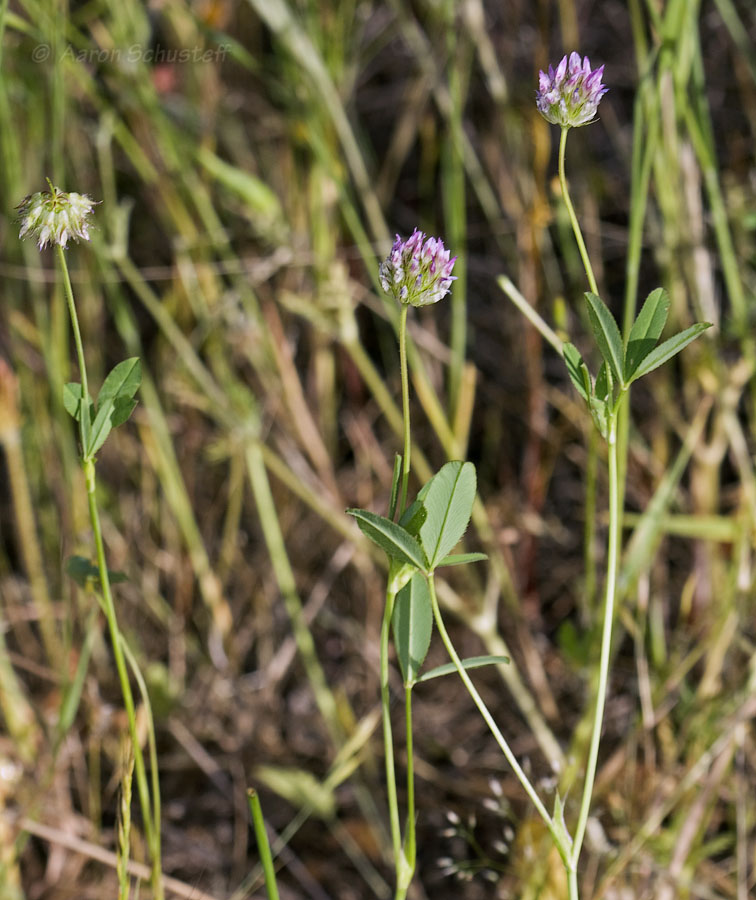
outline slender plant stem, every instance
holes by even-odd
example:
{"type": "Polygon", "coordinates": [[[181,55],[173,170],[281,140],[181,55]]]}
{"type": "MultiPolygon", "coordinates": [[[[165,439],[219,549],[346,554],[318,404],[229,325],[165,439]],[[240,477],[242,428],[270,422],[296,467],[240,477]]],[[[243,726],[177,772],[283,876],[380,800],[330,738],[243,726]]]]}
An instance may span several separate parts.
{"type": "Polygon", "coordinates": [[[463,666],[445,627],[441,614],[436,592],[434,574],[430,573],[427,578],[435,622],[444,644],[465,686],[517,777],[545,823],[563,859],[568,858],[569,850],[560,834],[556,831],[555,824],[527,776],[519,764],[514,754],[463,666]]]}
{"type": "Polygon", "coordinates": [[[63,248],[58,244],[57,249],[72,326],[80,373],[82,395],[79,420],[82,449],[82,466],[85,478],[90,518],[95,545],[104,611],[108,625],[115,662],[128,721],[130,735],[134,750],[138,792],[143,813],[145,833],[152,858],[152,883],[154,895],[158,900],[163,897],[159,837],[156,833],[144,760],[137,729],[135,706],[122,647],[122,640],[110,584],[96,498],[96,477],[94,460],[88,452],[90,418],[88,384],[84,352],[70,277],[63,248]]]}
{"type": "Polygon", "coordinates": [[[121,644],[121,635],[118,623],[108,575],[98,509],[96,501],[96,484],[94,460],[84,460],[83,466],[86,480],[90,518],[95,542],[96,555],[102,594],[104,611],[108,624],[115,661],[128,721],[130,735],[134,745],[137,786],[144,818],[144,824],[147,841],[153,860],[153,890],[162,892],[160,873],[160,860],[154,856],[155,840],[152,811],[144,759],[140,744],[136,723],[135,707],[121,644]]]}
{"type": "Polygon", "coordinates": [[[396,589],[389,580],[380,637],[380,680],[385,763],[392,846],[398,880],[403,852],[398,805],[390,709],[389,671],[388,649],[389,645],[390,627],[396,594],[396,589]]]}
{"type": "Polygon", "coordinates": [[[266,828],[258,795],[254,787],[247,790],[248,804],[253,823],[258,850],[263,869],[266,888],[269,900],[279,900],[274,866],[266,828]]]}
{"type": "Polygon", "coordinates": [[[590,289],[593,293],[598,294],[598,288],[581,229],[569,193],[565,171],[565,153],[567,137],[569,126],[561,129],[558,166],[559,170],[559,178],[563,200],[569,216],[580,254],[589,283],[590,289]]]}
{"type": "Polygon", "coordinates": [[[406,733],[407,770],[406,774],[407,782],[407,816],[405,850],[405,855],[410,869],[414,872],[416,860],[415,798],[414,793],[413,729],[412,722],[412,685],[405,685],[405,711],[406,733]]]}
{"type": "Polygon", "coordinates": [[[402,393],[403,423],[403,449],[401,489],[398,513],[400,517],[406,506],[410,468],[411,438],[410,429],[409,389],[406,342],[407,338],[407,319],[409,306],[402,303],[399,333],[400,364],[402,393]]]}
{"type": "Polygon", "coordinates": [[[574,868],[567,867],[568,883],[568,896],[569,900],[579,900],[579,893],[577,875],[577,870],[574,868]]]}
{"type": "Polygon", "coordinates": [[[68,267],[63,247],[58,244],[56,248],[64,282],[64,290],[69,310],[78,362],[81,384],[80,434],[82,444],[81,451],[86,456],[89,436],[90,415],[88,381],[83,345],[68,267]]]}
{"type": "MultiPolygon", "coordinates": [[[[609,491],[609,524],[605,602],[596,704],[587,764],[579,815],[570,856],[571,869],[576,870],[586,829],[595,778],[607,691],[615,599],[618,571],[621,523],[619,501],[617,422],[617,410],[613,410],[609,424],[608,445],[609,491]]],[[[624,393],[619,402],[620,407],[625,400],[624,393]]]]}
{"type": "Polygon", "coordinates": [[[152,831],[154,844],[151,848],[154,857],[161,860],[161,801],[159,779],[159,770],[156,737],[153,712],[146,683],[135,656],[122,634],[121,643],[126,660],[137,683],[147,716],[146,715],[151,779],[152,816],[152,831]]]}

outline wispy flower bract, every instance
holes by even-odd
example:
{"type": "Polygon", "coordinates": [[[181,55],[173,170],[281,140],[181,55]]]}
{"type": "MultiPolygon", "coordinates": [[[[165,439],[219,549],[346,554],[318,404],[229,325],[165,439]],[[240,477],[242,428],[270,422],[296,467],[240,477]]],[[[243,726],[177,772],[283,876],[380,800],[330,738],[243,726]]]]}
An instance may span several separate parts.
{"type": "Polygon", "coordinates": [[[18,220],[21,225],[19,237],[30,236],[36,238],[40,251],[48,244],[65,248],[69,239],[80,240],[89,240],[88,220],[96,203],[88,196],[73,192],[67,193],[51,185],[49,190],[28,195],[17,208],[19,212],[18,220]]]}
{"type": "Polygon", "coordinates": [[[564,56],[555,70],[550,65],[547,73],[541,70],[539,74],[539,86],[536,98],[537,108],[548,122],[565,127],[577,127],[591,122],[595,117],[600,100],[609,89],[601,83],[604,69],[603,65],[592,71],[588,56],[582,59],[577,52],[572,52],[569,57],[564,56]]]}
{"type": "Polygon", "coordinates": [[[426,238],[425,234],[416,228],[411,236],[404,241],[398,234],[387,258],[380,265],[379,278],[385,292],[392,294],[400,303],[419,307],[439,302],[450,290],[452,281],[457,279],[451,274],[456,258],[450,258],[450,251],[445,248],[442,240],[432,237],[426,238]]]}

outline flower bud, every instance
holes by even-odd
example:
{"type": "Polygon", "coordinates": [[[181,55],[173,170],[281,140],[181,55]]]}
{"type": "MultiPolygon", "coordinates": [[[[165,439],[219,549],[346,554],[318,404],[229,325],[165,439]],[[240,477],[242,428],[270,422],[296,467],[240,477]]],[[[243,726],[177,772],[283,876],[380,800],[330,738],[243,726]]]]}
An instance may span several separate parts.
{"type": "Polygon", "coordinates": [[[577,127],[591,122],[595,117],[600,100],[608,90],[601,82],[604,66],[591,70],[589,58],[585,57],[582,61],[578,53],[572,52],[569,57],[563,57],[556,70],[550,65],[548,72],[539,71],[539,86],[536,97],[537,108],[548,122],[565,127],[577,127]]]}
{"type": "Polygon", "coordinates": [[[452,281],[457,279],[451,274],[456,258],[450,258],[449,250],[445,249],[442,240],[433,237],[425,238],[425,234],[416,228],[408,240],[403,240],[397,235],[389,256],[380,264],[379,277],[384,291],[393,295],[400,303],[419,307],[436,303],[449,293],[452,281]]]}
{"type": "Polygon", "coordinates": [[[33,236],[37,241],[40,251],[48,244],[66,247],[69,237],[78,240],[89,240],[88,220],[96,203],[89,196],[73,192],[66,193],[50,184],[50,190],[28,195],[17,208],[19,211],[20,237],[33,236]]]}

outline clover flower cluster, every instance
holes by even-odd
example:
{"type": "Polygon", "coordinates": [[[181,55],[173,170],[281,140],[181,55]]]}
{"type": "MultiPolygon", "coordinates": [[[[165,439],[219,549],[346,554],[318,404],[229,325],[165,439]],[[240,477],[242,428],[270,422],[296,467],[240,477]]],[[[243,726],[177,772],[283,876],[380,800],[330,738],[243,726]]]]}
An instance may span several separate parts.
{"type": "Polygon", "coordinates": [[[582,59],[578,53],[572,52],[568,57],[564,56],[556,69],[549,65],[548,73],[539,71],[539,86],[536,97],[537,108],[548,122],[564,127],[577,127],[591,122],[595,117],[600,100],[609,89],[601,83],[604,65],[592,71],[588,56],[582,59]]]}
{"type": "Polygon", "coordinates": [[[400,303],[419,307],[439,302],[450,290],[452,281],[457,279],[451,273],[457,257],[450,258],[450,251],[444,248],[443,240],[432,237],[426,238],[425,234],[416,228],[411,236],[403,241],[398,234],[389,255],[380,265],[379,278],[384,291],[393,295],[400,303]]]}
{"type": "Polygon", "coordinates": [[[48,244],[66,247],[69,238],[76,240],[89,240],[89,218],[96,203],[90,197],[75,192],[67,193],[50,184],[50,190],[28,195],[17,208],[19,212],[18,220],[21,225],[20,237],[33,236],[37,241],[40,251],[48,244]]]}

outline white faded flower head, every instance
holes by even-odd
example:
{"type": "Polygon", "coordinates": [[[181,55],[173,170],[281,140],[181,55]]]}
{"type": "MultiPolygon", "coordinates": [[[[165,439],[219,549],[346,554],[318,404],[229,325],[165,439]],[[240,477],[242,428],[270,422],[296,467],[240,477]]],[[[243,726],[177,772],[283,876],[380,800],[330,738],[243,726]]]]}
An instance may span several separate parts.
{"type": "Polygon", "coordinates": [[[445,248],[442,240],[432,237],[426,238],[424,233],[415,228],[413,234],[404,241],[398,234],[389,255],[380,265],[379,278],[384,291],[393,295],[400,303],[419,307],[436,303],[449,293],[452,281],[457,279],[451,275],[456,257],[450,259],[450,252],[445,248]]]}
{"type": "Polygon", "coordinates": [[[65,248],[69,239],[80,240],[89,240],[89,218],[96,203],[89,196],[73,192],[67,193],[50,184],[50,190],[28,195],[17,208],[19,212],[18,221],[21,226],[19,237],[31,236],[35,238],[40,250],[49,244],[65,248]]]}
{"type": "Polygon", "coordinates": [[[582,59],[577,52],[572,52],[568,58],[566,54],[555,69],[550,65],[547,72],[539,71],[539,85],[536,97],[537,108],[548,122],[565,127],[575,127],[587,124],[594,120],[600,100],[609,89],[602,84],[604,65],[592,71],[588,56],[582,59]]]}

